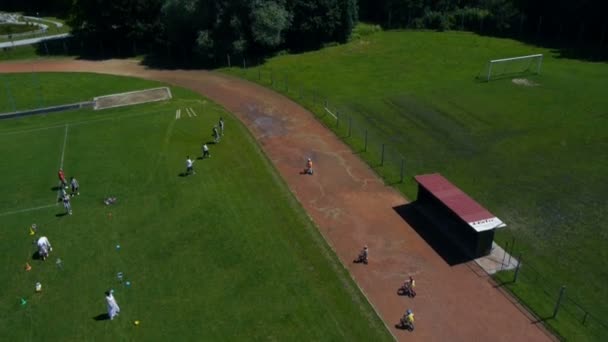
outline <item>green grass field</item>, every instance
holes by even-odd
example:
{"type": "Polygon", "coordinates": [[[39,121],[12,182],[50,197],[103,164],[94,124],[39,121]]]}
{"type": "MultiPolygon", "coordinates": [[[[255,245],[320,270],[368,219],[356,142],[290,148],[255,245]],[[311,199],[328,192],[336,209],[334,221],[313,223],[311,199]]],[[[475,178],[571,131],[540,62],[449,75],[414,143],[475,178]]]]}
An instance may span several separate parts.
{"type": "MultiPolygon", "coordinates": [[[[551,51],[511,40],[487,37],[461,32],[390,31],[365,35],[347,44],[314,52],[276,57],[257,67],[244,70],[233,68],[224,71],[281,91],[316,113],[323,122],[347,142],[391,184],[400,189],[411,199],[415,199],[416,187],[411,176],[424,173],[440,172],[505,221],[510,229],[499,232],[496,239],[503,247],[515,240],[514,255],[523,254],[524,266],[518,283],[506,285],[544,318],[551,315],[561,285],[567,285],[567,304],[556,319],[550,319],[545,322],[565,337],[578,340],[600,340],[608,334],[608,327],[601,326],[595,318],[601,319],[608,326],[608,305],[604,299],[608,296],[606,263],[608,259],[608,196],[608,96],[608,64],[562,59],[551,51]],[[477,80],[489,59],[545,53],[542,75],[522,75],[538,85],[530,87],[517,85],[508,77],[487,83],[477,80]],[[340,124],[322,109],[325,98],[334,114],[339,111],[340,124]],[[402,158],[405,166],[405,182],[399,184],[402,158]],[[575,302],[593,314],[593,320],[575,306],[575,302]],[[386,145],[384,165],[380,166],[382,143],[386,145]],[[367,152],[363,151],[365,130],[369,135],[367,152]]],[[[502,280],[512,280],[513,274],[503,274],[502,280]]]]}
{"type": "MultiPolygon", "coordinates": [[[[51,340],[56,341],[109,340],[182,341],[221,340],[390,340],[390,335],[244,127],[234,117],[216,105],[187,90],[172,88],[174,99],[170,101],[101,111],[84,110],[0,121],[1,182],[5,194],[0,200],[0,248],[3,252],[0,276],[0,336],[7,341],[51,340]],[[73,216],[61,216],[63,207],[56,205],[56,171],[62,163],[67,176],[77,176],[82,194],[72,199],[73,216]],[[199,157],[201,142],[210,140],[211,127],[222,115],[226,122],[226,135],[219,145],[211,145],[211,158],[195,162],[196,175],[183,177],[186,155],[199,157]],[[94,319],[105,312],[104,291],[113,287],[122,312],[115,321],[94,319]],[[34,238],[46,234],[55,248],[48,261],[32,260],[34,238]],[[113,206],[104,206],[102,198],[115,195],[119,201],[113,206]],[[33,223],[39,224],[39,235],[30,236],[27,228],[33,223]],[[117,272],[123,272],[129,287],[117,281],[117,272]],[[42,282],[43,292],[34,294],[34,283],[42,282]],[[198,116],[188,117],[184,108],[193,108],[198,116]],[[182,108],[182,118],[176,121],[175,110],[182,108]],[[25,262],[32,264],[32,271],[24,271],[25,262]],[[59,257],[63,262],[62,270],[55,265],[59,257]],[[133,320],[141,320],[140,326],[133,326],[133,320]],[[22,297],[28,301],[26,305],[19,304],[22,297]]],[[[95,95],[159,86],[155,83],[133,79],[85,74],[40,74],[47,104],[85,100],[95,95]]],[[[27,83],[31,74],[12,75],[13,80],[27,83]]]]}

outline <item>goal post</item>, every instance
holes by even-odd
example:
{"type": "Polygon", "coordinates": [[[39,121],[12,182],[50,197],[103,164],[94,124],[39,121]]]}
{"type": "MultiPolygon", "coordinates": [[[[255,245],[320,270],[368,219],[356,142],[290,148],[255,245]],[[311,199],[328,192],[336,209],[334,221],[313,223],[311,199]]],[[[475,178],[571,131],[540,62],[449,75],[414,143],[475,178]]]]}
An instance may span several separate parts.
{"type": "Polygon", "coordinates": [[[532,55],[514,57],[490,60],[488,64],[486,75],[485,74],[486,81],[490,81],[492,77],[496,77],[499,75],[503,75],[525,73],[531,72],[536,74],[540,74],[543,60],[543,54],[536,54],[532,55]]]}

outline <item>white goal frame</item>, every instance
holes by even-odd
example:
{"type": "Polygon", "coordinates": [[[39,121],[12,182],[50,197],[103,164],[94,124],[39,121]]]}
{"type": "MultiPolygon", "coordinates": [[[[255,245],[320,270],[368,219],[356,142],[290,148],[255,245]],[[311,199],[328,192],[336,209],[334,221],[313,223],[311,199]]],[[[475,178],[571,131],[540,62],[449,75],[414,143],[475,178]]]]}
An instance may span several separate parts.
{"type": "Polygon", "coordinates": [[[494,64],[503,63],[511,61],[527,59],[532,59],[537,58],[536,74],[540,74],[543,60],[543,54],[533,54],[535,55],[530,55],[522,56],[507,58],[491,60],[489,62],[488,69],[486,77],[486,81],[490,81],[492,73],[492,69],[494,64]]]}

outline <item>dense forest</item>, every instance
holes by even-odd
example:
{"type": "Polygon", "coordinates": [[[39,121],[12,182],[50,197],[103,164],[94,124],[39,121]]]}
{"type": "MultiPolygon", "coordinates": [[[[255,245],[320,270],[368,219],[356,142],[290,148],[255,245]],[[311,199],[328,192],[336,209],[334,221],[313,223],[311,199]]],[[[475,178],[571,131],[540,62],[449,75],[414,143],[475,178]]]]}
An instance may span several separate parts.
{"type": "Polygon", "coordinates": [[[608,11],[608,1],[602,0],[206,0],[3,0],[2,10],[53,15],[65,18],[73,28],[74,36],[80,41],[95,42],[99,46],[118,51],[160,52],[173,59],[194,60],[205,62],[224,59],[226,55],[249,56],[272,54],[280,50],[300,51],[318,48],[329,42],[345,42],[358,20],[375,23],[387,28],[400,28],[446,30],[467,30],[486,34],[544,41],[553,40],[563,45],[578,44],[592,45],[600,49],[608,47],[608,21],[604,17],[608,11]]]}

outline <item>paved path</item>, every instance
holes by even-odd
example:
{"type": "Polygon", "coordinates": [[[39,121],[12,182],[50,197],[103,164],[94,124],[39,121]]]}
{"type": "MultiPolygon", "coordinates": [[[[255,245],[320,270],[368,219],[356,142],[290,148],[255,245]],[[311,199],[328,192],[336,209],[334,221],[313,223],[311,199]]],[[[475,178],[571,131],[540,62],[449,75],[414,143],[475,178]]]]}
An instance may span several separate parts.
{"type": "Polygon", "coordinates": [[[52,35],[48,36],[32,38],[28,39],[18,40],[6,42],[0,42],[0,49],[3,48],[35,44],[40,43],[40,42],[48,40],[64,38],[70,36],[70,33],[64,33],[62,34],[52,35]]]}
{"type": "Polygon", "coordinates": [[[498,289],[474,263],[449,266],[392,208],[407,203],[406,199],[392,188],[385,186],[375,173],[332,133],[320,124],[311,114],[294,102],[270,90],[248,82],[217,73],[202,71],[161,71],[145,69],[133,61],[115,61],[93,62],[69,60],[44,60],[21,63],[0,64],[0,72],[47,71],[84,71],[134,76],[162,81],[192,89],[222,105],[245,123],[295,195],[316,223],[326,239],[398,340],[432,341],[545,341],[552,339],[539,324],[535,324],[529,315],[498,289]],[[410,273],[417,277],[418,296],[414,299],[397,296],[396,290],[410,273]],[[411,333],[393,328],[407,307],[416,312],[416,331],[411,333]],[[364,244],[369,244],[371,260],[369,265],[352,264],[352,260],[364,244]],[[306,156],[312,156],[315,162],[315,176],[300,175],[306,156]]]}

